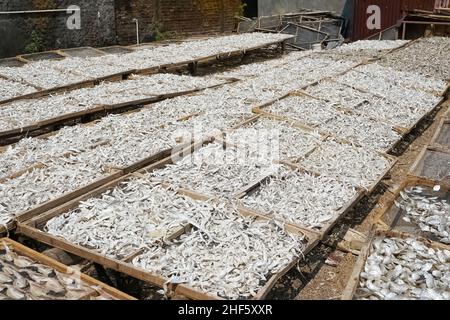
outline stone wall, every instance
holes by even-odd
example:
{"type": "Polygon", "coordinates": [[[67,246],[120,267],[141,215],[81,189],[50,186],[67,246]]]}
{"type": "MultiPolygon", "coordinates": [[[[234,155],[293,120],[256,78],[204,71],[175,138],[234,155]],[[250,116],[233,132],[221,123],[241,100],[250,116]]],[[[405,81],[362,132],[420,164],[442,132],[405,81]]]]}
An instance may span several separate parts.
{"type": "Polygon", "coordinates": [[[100,1],[84,0],[0,0],[0,11],[20,11],[58,9],[66,9],[71,5],[76,5],[80,7],[81,11],[81,29],[77,29],[71,30],[67,28],[67,19],[71,16],[66,12],[57,12],[23,13],[16,14],[0,15],[0,56],[3,57],[16,55],[25,52],[26,46],[32,42],[31,37],[32,32],[35,31],[42,43],[44,50],[83,46],[100,46],[114,44],[116,40],[115,23],[114,0],[104,0],[100,1]]]}

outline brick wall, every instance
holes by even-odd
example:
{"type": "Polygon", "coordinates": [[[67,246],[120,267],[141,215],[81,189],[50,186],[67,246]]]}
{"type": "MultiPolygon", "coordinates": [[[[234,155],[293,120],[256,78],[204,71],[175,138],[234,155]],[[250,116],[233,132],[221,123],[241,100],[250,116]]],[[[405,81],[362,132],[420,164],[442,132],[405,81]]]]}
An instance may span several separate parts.
{"type": "Polygon", "coordinates": [[[139,19],[140,36],[141,40],[146,36],[154,32],[156,28],[163,32],[169,32],[178,35],[189,35],[198,34],[231,32],[234,28],[234,17],[241,0],[134,0],[130,1],[124,0],[116,0],[116,26],[118,41],[122,44],[136,43],[136,32],[135,25],[132,19],[135,18],[139,19]]]}

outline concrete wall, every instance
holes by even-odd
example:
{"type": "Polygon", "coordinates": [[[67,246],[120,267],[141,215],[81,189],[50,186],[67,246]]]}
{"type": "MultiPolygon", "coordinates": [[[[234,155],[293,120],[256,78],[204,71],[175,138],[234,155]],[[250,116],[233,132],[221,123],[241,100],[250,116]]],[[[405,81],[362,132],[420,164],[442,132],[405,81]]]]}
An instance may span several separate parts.
{"type": "Polygon", "coordinates": [[[340,14],[342,11],[346,0],[258,0],[258,12],[259,16],[265,16],[285,13],[296,12],[303,8],[318,10],[325,10],[334,11],[340,14]]]}

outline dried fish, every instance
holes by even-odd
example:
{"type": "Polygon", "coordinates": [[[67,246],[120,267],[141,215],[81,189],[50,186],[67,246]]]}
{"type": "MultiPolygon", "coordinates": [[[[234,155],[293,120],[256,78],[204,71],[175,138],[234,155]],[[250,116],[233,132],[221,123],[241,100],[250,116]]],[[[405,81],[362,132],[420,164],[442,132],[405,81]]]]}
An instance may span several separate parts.
{"type": "Polygon", "coordinates": [[[332,177],[322,176],[317,177],[310,174],[295,172],[289,169],[283,168],[275,175],[262,183],[262,184],[254,193],[247,195],[241,200],[242,204],[252,209],[267,215],[302,226],[312,228],[322,228],[333,219],[337,218],[339,210],[351,204],[351,200],[357,195],[357,191],[350,183],[340,181],[332,177]]]}
{"type": "Polygon", "coordinates": [[[301,156],[305,154],[320,143],[321,135],[317,132],[313,131],[309,132],[295,127],[286,121],[279,121],[268,118],[262,117],[251,123],[250,124],[232,131],[226,135],[226,141],[231,144],[242,146],[254,152],[265,152],[272,150],[278,152],[277,159],[283,160],[287,160],[301,156]]]}
{"type": "Polygon", "coordinates": [[[446,89],[447,85],[445,81],[422,76],[416,72],[398,71],[392,68],[383,66],[376,63],[372,63],[357,67],[355,71],[363,73],[372,77],[386,82],[402,88],[413,89],[416,91],[436,92],[438,96],[446,89]]]}
{"type": "Polygon", "coordinates": [[[405,97],[402,102],[394,102],[380,96],[355,89],[350,86],[336,82],[330,81],[324,81],[315,86],[308,87],[305,91],[313,96],[344,107],[353,110],[356,114],[372,118],[384,120],[394,125],[401,126],[407,128],[411,127],[424,116],[424,114],[433,108],[434,99],[426,106],[422,107],[408,97],[405,97]]]}
{"type": "Polygon", "coordinates": [[[402,71],[407,71],[425,76],[430,78],[448,81],[450,78],[450,70],[448,66],[450,63],[450,59],[448,52],[450,48],[450,44],[447,37],[431,37],[420,39],[407,47],[391,54],[385,57],[380,61],[378,63],[385,66],[402,71]]]}
{"type": "Polygon", "coordinates": [[[26,64],[20,67],[0,67],[0,75],[19,82],[25,82],[44,89],[50,89],[89,80],[89,77],[78,75],[70,71],[70,69],[60,70],[52,68],[53,61],[48,60],[46,61],[40,61],[26,64]]]}
{"type": "Polygon", "coordinates": [[[378,58],[384,55],[394,49],[400,48],[402,46],[408,43],[410,41],[400,40],[384,40],[380,41],[376,40],[361,40],[348,44],[346,44],[328,52],[325,52],[326,54],[330,52],[333,54],[340,54],[354,58],[356,57],[362,61],[369,59],[378,58]]]}
{"type": "Polygon", "coordinates": [[[60,237],[77,244],[97,251],[106,256],[122,259],[143,248],[159,247],[164,239],[170,237],[174,232],[188,224],[194,214],[199,214],[212,210],[207,203],[202,203],[178,194],[144,178],[131,178],[111,190],[104,193],[99,198],[91,198],[81,203],[77,208],[52,219],[47,222],[45,231],[55,236],[60,237]]]}
{"type": "Polygon", "coordinates": [[[406,189],[401,192],[399,198],[395,201],[396,206],[405,212],[406,218],[418,225],[423,232],[431,234],[439,241],[450,245],[450,218],[449,214],[450,210],[450,204],[447,199],[438,197],[438,193],[434,192],[428,193],[424,191],[430,189],[422,186],[415,186],[406,189]]]}
{"type": "Polygon", "coordinates": [[[154,76],[142,77],[135,77],[128,81],[116,82],[105,82],[100,85],[90,88],[85,88],[40,99],[27,100],[15,102],[0,108],[0,131],[15,129],[34,124],[37,122],[53,118],[72,113],[91,109],[97,106],[110,105],[150,98],[159,95],[203,88],[219,84],[224,82],[208,77],[204,78],[163,74],[152,75],[154,76]]]}
{"type": "Polygon", "coordinates": [[[45,89],[49,89],[115,74],[121,72],[160,66],[166,64],[171,64],[190,61],[194,59],[228,53],[237,50],[244,50],[289,38],[289,36],[278,34],[272,34],[254,33],[219,37],[203,40],[178,43],[139,50],[131,53],[111,55],[99,57],[77,58],[68,58],[58,61],[41,61],[29,63],[21,67],[0,67],[0,75],[19,81],[24,81],[45,89]]]}
{"type": "Polygon", "coordinates": [[[356,294],[360,299],[381,300],[408,300],[412,299],[429,300],[449,300],[450,296],[448,289],[450,285],[449,273],[450,269],[450,250],[433,248],[418,240],[411,238],[404,239],[396,238],[382,238],[378,237],[373,240],[364,269],[360,276],[360,284],[356,294]]]}
{"type": "Polygon", "coordinates": [[[18,214],[35,206],[40,205],[63,194],[84,186],[105,175],[102,171],[101,164],[86,164],[70,156],[63,159],[51,162],[41,168],[36,168],[14,179],[7,180],[0,184],[0,194],[2,194],[0,205],[0,224],[5,225],[15,218],[18,214]]]}
{"type": "Polygon", "coordinates": [[[278,156],[274,153],[264,154],[243,147],[231,146],[226,147],[220,143],[211,143],[195,151],[191,154],[177,161],[173,164],[160,169],[155,170],[149,174],[153,180],[168,183],[177,187],[181,187],[196,191],[205,194],[224,197],[229,197],[251,183],[268,175],[277,170],[278,166],[272,163],[272,158],[264,156],[278,156]]]}
{"type": "Polygon", "coordinates": [[[326,102],[304,96],[292,96],[277,102],[264,109],[264,110],[276,115],[279,115],[287,117],[293,120],[301,122],[311,127],[319,127],[325,123],[338,116],[338,111],[326,102]]]}
{"type": "Polygon", "coordinates": [[[305,158],[298,162],[304,167],[320,173],[350,182],[353,186],[362,187],[368,189],[381,177],[390,166],[390,162],[386,158],[375,151],[368,148],[364,148],[342,143],[330,139],[319,145],[317,149],[305,158]]]}
{"type": "Polygon", "coordinates": [[[82,280],[76,274],[72,276],[60,272],[45,265],[43,265],[25,256],[19,254],[5,245],[6,250],[0,250],[0,300],[6,299],[19,300],[30,300],[43,299],[47,300],[68,299],[79,299],[93,292],[97,292],[106,299],[113,299],[113,297],[104,294],[82,280]],[[47,270],[51,270],[51,273],[42,273],[47,270]],[[14,278],[14,283],[11,282],[14,278]]]}
{"type": "Polygon", "coordinates": [[[20,82],[13,81],[0,78],[0,101],[9,99],[28,94],[33,93],[37,91],[36,89],[28,85],[24,84],[20,82]]]}
{"type": "Polygon", "coordinates": [[[205,293],[211,294],[230,299],[249,298],[255,296],[258,290],[262,288],[270,276],[280,271],[300,255],[305,246],[304,238],[288,234],[282,226],[272,221],[257,220],[241,217],[235,209],[221,204],[211,204],[213,210],[203,217],[198,216],[194,229],[166,246],[157,248],[152,248],[145,253],[135,258],[132,264],[147,271],[163,276],[177,283],[182,283],[205,293]]]}
{"type": "Polygon", "coordinates": [[[391,101],[404,104],[405,99],[407,99],[417,108],[429,111],[433,109],[442,98],[433,94],[416,90],[404,88],[388,82],[381,78],[377,78],[373,75],[364,74],[357,71],[350,71],[341,76],[337,77],[336,81],[341,82],[350,86],[370,92],[381,96],[391,101]]]}
{"type": "Polygon", "coordinates": [[[323,130],[332,134],[336,137],[347,139],[363,147],[369,148],[373,150],[386,151],[392,147],[395,143],[401,139],[401,135],[395,131],[392,125],[377,120],[356,115],[342,114],[324,123],[321,128],[323,130]]]}

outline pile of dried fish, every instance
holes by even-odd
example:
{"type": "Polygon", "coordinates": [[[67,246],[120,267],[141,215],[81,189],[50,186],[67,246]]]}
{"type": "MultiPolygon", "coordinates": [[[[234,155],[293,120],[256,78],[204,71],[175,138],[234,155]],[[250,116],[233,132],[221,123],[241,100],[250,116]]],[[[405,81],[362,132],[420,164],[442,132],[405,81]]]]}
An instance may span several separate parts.
{"type": "Polygon", "coordinates": [[[340,143],[330,139],[318,146],[317,149],[305,158],[298,161],[302,166],[320,173],[350,182],[354,186],[366,188],[370,188],[390,166],[390,162],[385,157],[374,151],[368,148],[364,148],[346,144],[340,143]]]}
{"type": "Polygon", "coordinates": [[[271,153],[268,149],[268,155],[264,154],[260,149],[256,152],[248,149],[243,146],[227,146],[221,143],[211,143],[195,151],[190,155],[178,160],[175,163],[154,171],[149,174],[153,180],[169,183],[171,185],[192,190],[209,195],[230,197],[250,184],[255,182],[272,173],[277,170],[278,166],[273,164],[270,156],[277,156],[276,152],[271,153]]]}
{"type": "Polygon", "coordinates": [[[354,70],[336,78],[336,81],[346,84],[355,88],[370,92],[376,94],[394,102],[403,104],[410,103],[415,107],[429,111],[433,109],[441,99],[441,97],[423,91],[419,91],[400,87],[393,83],[387,82],[382,78],[378,78],[372,75],[361,73],[354,70]]]}
{"type": "Polygon", "coordinates": [[[52,67],[53,61],[39,61],[37,62],[29,63],[19,67],[0,67],[0,75],[2,75],[13,80],[21,82],[25,82],[44,89],[50,89],[76,83],[88,80],[91,78],[73,73],[68,69],[66,70],[59,70],[52,67]]]}
{"type": "Polygon", "coordinates": [[[411,238],[404,239],[396,238],[382,238],[378,237],[373,240],[364,270],[361,274],[360,285],[356,293],[358,299],[383,300],[408,300],[412,299],[429,300],[450,300],[450,294],[449,290],[450,284],[450,250],[433,248],[418,240],[411,238]]]}
{"type": "Polygon", "coordinates": [[[336,218],[340,210],[351,204],[351,200],[357,195],[357,191],[350,183],[338,181],[334,178],[322,175],[317,177],[309,174],[296,172],[289,170],[280,170],[280,173],[263,182],[261,186],[252,194],[247,195],[241,200],[244,205],[259,212],[272,216],[276,218],[310,228],[321,228],[336,218]]]}
{"type": "Polygon", "coordinates": [[[70,58],[58,61],[42,61],[29,63],[21,67],[0,67],[0,74],[13,80],[25,81],[43,89],[48,89],[76,83],[86,80],[115,74],[121,72],[156,67],[167,64],[182,63],[195,59],[227,53],[237,50],[244,50],[274,42],[280,42],[290,37],[279,34],[272,34],[254,33],[219,37],[197,41],[192,41],[148,48],[125,54],[108,55],[100,57],[78,58],[70,58]]]}
{"type": "MultiPolygon", "coordinates": [[[[250,106],[260,101],[249,100],[253,97],[252,92],[240,91],[238,86],[233,85],[211,89],[186,97],[179,97],[154,104],[135,113],[124,115],[110,115],[102,119],[93,125],[79,125],[72,127],[65,127],[56,134],[45,139],[26,139],[15,145],[8,148],[6,152],[0,154],[0,160],[3,165],[0,170],[0,178],[6,177],[26,168],[34,163],[55,157],[63,157],[65,153],[78,153],[92,150],[92,161],[98,161],[101,156],[109,165],[116,166],[129,165],[135,161],[141,160],[152,152],[162,151],[176,144],[180,140],[189,141],[191,136],[195,135],[200,140],[204,134],[212,133],[217,130],[229,128],[251,117],[250,106]]],[[[258,91],[260,100],[265,97],[262,91],[258,91]]]]}
{"type": "Polygon", "coordinates": [[[405,101],[398,103],[389,100],[377,95],[355,89],[350,86],[341,83],[330,81],[323,81],[317,85],[308,87],[305,91],[309,94],[315,97],[344,107],[348,109],[352,109],[356,114],[376,119],[384,120],[391,124],[408,128],[414,125],[419,119],[423,117],[426,111],[420,108],[405,97],[405,101]]]}
{"type": "Polygon", "coordinates": [[[60,237],[71,242],[94,250],[104,255],[122,260],[143,248],[160,247],[161,240],[170,238],[177,231],[191,222],[194,216],[204,214],[213,210],[208,203],[203,203],[178,194],[144,178],[130,178],[113,189],[107,191],[97,198],[91,198],[82,202],[77,208],[51,219],[46,223],[45,231],[52,235],[60,237]]]}
{"type": "Polygon", "coordinates": [[[36,168],[13,179],[0,183],[0,193],[2,196],[0,200],[0,225],[5,225],[13,220],[16,216],[25,211],[60,196],[65,193],[70,192],[94,182],[98,178],[106,176],[108,174],[101,171],[101,164],[94,165],[84,163],[72,156],[53,161],[40,168],[36,168]]]}
{"type": "Polygon", "coordinates": [[[347,44],[346,44],[328,52],[325,52],[325,54],[332,54],[343,55],[342,57],[352,59],[357,58],[361,62],[368,59],[378,58],[388,53],[392,50],[396,49],[408,43],[410,41],[398,40],[393,41],[385,40],[381,41],[373,40],[362,40],[347,44]]]}
{"type": "Polygon", "coordinates": [[[320,143],[321,137],[317,132],[310,132],[297,128],[285,121],[279,121],[264,117],[260,117],[255,121],[245,126],[232,131],[226,135],[226,140],[229,144],[244,146],[248,149],[256,152],[261,151],[273,150],[279,152],[278,159],[283,160],[299,157],[305,154],[318,144],[320,143]]]}
{"type": "Polygon", "coordinates": [[[345,52],[349,52],[351,53],[355,51],[368,50],[381,50],[379,51],[388,50],[392,50],[400,47],[410,42],[409,40],[379,40],[381,41],[375,40],[361,40],[348,44],[346,44],[335,49],[336,51],[345,52]]]}
{"type": "Polygon", "coordinates": [[[204,78],[163,74],[159,74],[147,77],[136,77],[131,80],[119,82],[106,82],[91,88],[85,88],[45,98],[21,101],[15,102],[0,108],[0,131],[23,127],[40,121],[49,119],[63,115],[85,110],[88,110],[97,106],[110,105],[150,98],[159,95],[203,88],[219,84],[224,83],[209,77],[204,78]]]}
{"type": "Polygon", "coordinates": [[[175,283],[181,283],[205,293],[214,295],[229,299],[247,299],[255,296],[272,275],[282,270],[301,255],[305,245],[303,238],[288,234],[282,226],[272,221],[257,220],[241,217],[235,209],[224,205],[211,203],[212,210],[199,212],[195,228],[165,247],[151,248],[144,254],[137,257],[132,261],[134,265],[153,273],[161,275],[175,283]]]}
{"type": "Polygon", "coordinates": [[[303,63],[303,59],[312,54],[310,51],[294,51],[282,56],[278,58],[256,63],[247,64],[219,74],[218,77],[222,77],[243,78],[241,79],[256,77],[260,77],[265,74],[273,72],[277,68],[286,65],[301,64],[303,63]]]}
{"type": "Polygon", "coordinates": [[[383,66],[376,63],[372,63],[357,67],[354,71],[361,72],[374,78],[381,79],[386,82],[402,88],[413,89],[417,91],[423,91],[434,92],[439,95],[446,89],[447,85],[446,81],[425,77],[413,72],[403,71],[398,71],[392,68],[383,66]]]}
{"type": "Polygon", "coordinates": [[[80,279],[76,274],[72,275],[62,273],[46,265],[41,264],[8,248],[7,245],[1,246],[0,242],[0,300],[56,300],[63,299],[76,300],[91,295],[95,292],[99,294],[98,298],[111,299],[110,296],[101,294],[96,287],[91,286],[80,279]]]}
{"type": "Polygon", "coordinates": [[[340,115],[332,106],[323,101],[322,101],[304,96],[292,96],[279,101],[262,110],[264,110],[276,115],[280,115],[299,122],[311,127],[321,127],[323,124],[340,115]]]}
{"type": "Polygon", "coordinates": [[[68,58],[58,61],[52,62],[52,67],[62,70],[71,70],[71,71],[84,76],[92,78],[100,78],[124,72],[132,71],[132,68],[124,63],[118,63],[118,55],[104,55],[106,56],[94,57],[90,57],[84,58],[76,57],[68,58]]]}
{"type": "Polygon", "coordinates": [[[425,192],[428,188],[420,186],[416,186],[405,189],[401,192],[399,197],[395,202],[396,206],[405,212],[404,220],[408,222],[412,222],[418,225],[423,232],[432,234],[441,242],[448,244],[450,244],[450,204],[445,198],[440,198],[432,193],[430,194],[425,192]]]}
{"type": "Polygon", "coordinates": [[[391,148],[395,143],[401,139],[401,135],[396,132],[390,124],[384,123],[378,120],[356,115],[342,114],[325,123],[321,127],[323,130],[332,134],[336,137],[347,139],[358,144],[363,147],[369,148],[374,150],[385,151],[391,148]]]}
{"type": "Polygon", "coordinates": [[[13,81],[0,78],[0,101],[5,100],[32,93],[37,91],[36,89],[28,85],[24,84],[20,82],[13,81]]]}
{"type": "Polygon", "coordinates": [[[450,56],[447,54],[450,48],[450,44],[447,37],[431,37],[429,38],[424,38],[416,41],[407,47],[391,54],[385,57],[378,63],[401,71],[407,71],[435,79],[446,80],[446,81],[450,80],[450,70],[448,66],[450,63],[450,56]]]}
{"type": "Polygon", "coordinates": [[[266,45],[269,43],[282,41],[288,38],[284,35],[255,33],[253,34],[247,34],[218,37],[202,40],[170,44],[166,46],[145,47],[140,50],[126,54],[110,56],[109,60],[110,64],[125,66],[132,69],[143,69],[156,67],[164,65],[188,62],[192,60],[214,56],[221,54],[225,55],[236,50],[246,50],[258,46],[266,45]]]}

